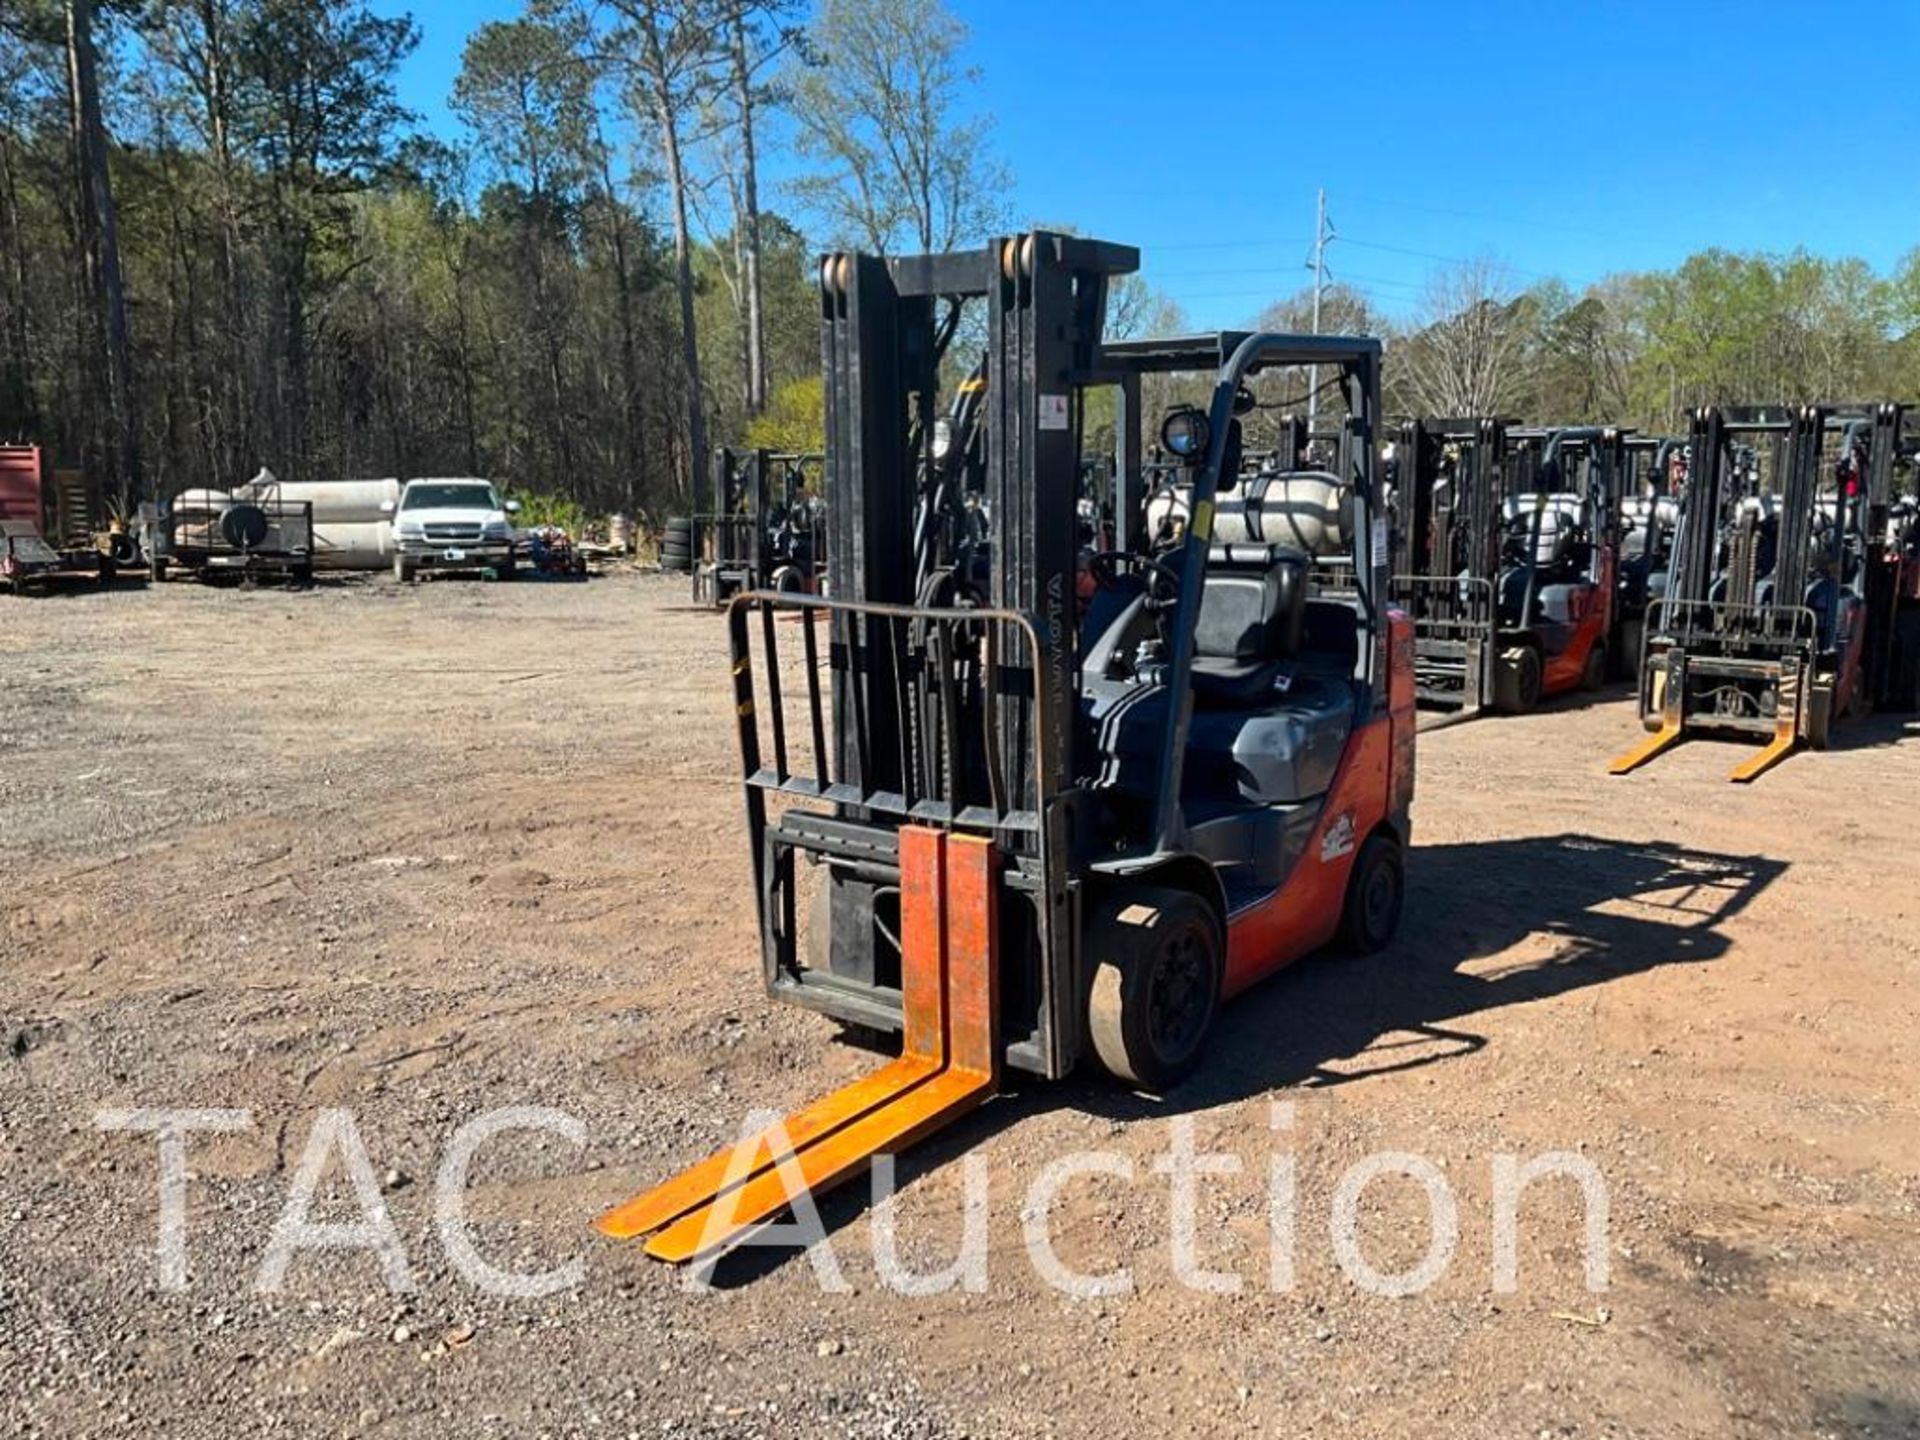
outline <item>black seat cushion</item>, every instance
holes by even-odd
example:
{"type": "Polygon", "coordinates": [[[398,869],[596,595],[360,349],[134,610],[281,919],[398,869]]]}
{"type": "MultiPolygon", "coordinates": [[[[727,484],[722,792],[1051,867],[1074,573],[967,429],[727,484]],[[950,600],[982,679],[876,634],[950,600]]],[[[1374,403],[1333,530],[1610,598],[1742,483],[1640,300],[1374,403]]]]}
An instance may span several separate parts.
{"type": "Polygon", "coordinates": [[[1307,593],[1308,560],[1303,554],[1266,544],[1235,544],[1214,547],[1210,553],[1196,629],[1196,654],[1201,658],[1242,662],[1279,659],[1290,655],[1299,648],[1307,593]]]}
{"type": "Polygon", "coordinates": [[[1204,703],[1228,706],[1252,703],[1268,694],[1280,671],[1281,663],[1276,660],[1240,660],[1196,655],[1192,669],[1191,684],[1196,699],[1204,703]]]}
{"type": "Polygon", "coordinates": [[[1306,602],[1308,561],[1303,554],[1264,543],[1217,545],[1210,551],[1197,625],[1192,681],[1195,697],[1209,704],[1236,705],[1254,702],[1269,693],[1281,661],[1299,650],[1306,602]]]}

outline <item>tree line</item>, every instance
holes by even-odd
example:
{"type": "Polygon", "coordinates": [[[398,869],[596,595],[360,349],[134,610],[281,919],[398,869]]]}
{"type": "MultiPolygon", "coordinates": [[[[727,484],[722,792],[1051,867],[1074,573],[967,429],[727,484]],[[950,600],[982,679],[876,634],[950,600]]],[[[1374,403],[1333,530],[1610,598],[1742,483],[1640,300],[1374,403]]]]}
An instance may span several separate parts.
{"type": "Polygon", "coordinates": [[[971,110],[965,29],[935,0],[824,0],[803,16],[796,0],[541,0],[472,34],[449,100],[466,138],[431,135],[398,96],[398,69],[422,38],[412,19],[375,13],[363,0],[7,0],[0,28],[0,438],[29,437],[104,478],[121,501],[243,482],[263,464],[285,479],[479,472],[600,509],[662,510],[681,501],[713,444],[788,433],[817,403],[818,305],[809,255],[822,240],[902,253],[1002,224],[1001,193],[969,182],[992,167],[986,124],[971,110]],[[777,148],[784,182],[771,196],[760,176],[777,148]]]}
{"type": "MultiPolygon", "coordinates": [[[[435,135],[400,100],[398,69],[422,39],[415,23],[352,0],[7,0],[0,8],[0,438],[28,437],[101,478],[120,502],[242,482],[263,464],[285,479],[476,472],[590,507],[658,514],[681,505],[715,444],[808,448],[820,437],[818,305],[810,257],[838,245],[902,254],[970,245],[1012,225],[1010,176],[979,105],[965,26],[935,0],[528,0],[522,14],[475,30],[449,98],[462,135],[435,135]]],[[[1887,276],[1856,260],[1705,252],[1669,272],[1616,276],[1577,292],[1552,280],[1521,289],[1495,261],[1440,266],[1410,316],[1385,317],[1353,289],[1323,295],[1322,328],[1386,335],[1390,409],[1678,428],[1687,407],[1715,401],[1827,399],[1920,394],[1920,251],[1887,276]]],[[[1178,308],[1134,278],[1116,288],[1110,325],[1118,334],[1180,328],[1178,308]]],[[[1305,330],[1309,296],[1272,305],[1259,324],[1305,330]]]]}

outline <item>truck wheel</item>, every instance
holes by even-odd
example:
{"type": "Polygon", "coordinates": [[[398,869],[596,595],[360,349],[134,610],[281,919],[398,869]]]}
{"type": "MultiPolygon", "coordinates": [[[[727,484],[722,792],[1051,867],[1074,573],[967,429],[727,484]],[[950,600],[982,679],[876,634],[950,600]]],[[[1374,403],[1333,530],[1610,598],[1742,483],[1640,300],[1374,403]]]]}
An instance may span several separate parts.
{"type": "Polygon", "coordinates": [[[402,555],[395,555],[393,566],[393,572],[396,581],[403,584],[410,584],[414,582],[416,577],[415,566],[402,555]]]}
{"type": "Polygon", "coordinates": [[[1088,954],[1095,966],[1087,1011],[1089,1036],[1100,1064],[1117,1079],[1153,1093],[1169,1089],[1197,1066],[1219,1005],[1224,963],[1224,938],[1213,908],[1192,891],[1144,885],[1113,897],[1112,907],[1100,915],[1087,936],[1088,954]]]}
{"type": "Polygon", "coordinates": [[[1494,702],[1496,710],[1508,714],[1522,714],[1532,711],[1540,702],[1542,686],[1542,672],[1539,653],[1530,646],[1517,646],[1504,651],[1495,667],[1494,684],[1494,702]]]}
{"type": "Polygon", "coordinates": [[[1377,834],[1369,838],[1360,850],[1349,878],[1338,937],[1343,948],[1357,955],[1373,954],[1390,943],[1396,933],[1404,901],[1404,859],[1401,845],[1389,835],[1377,834]]]}

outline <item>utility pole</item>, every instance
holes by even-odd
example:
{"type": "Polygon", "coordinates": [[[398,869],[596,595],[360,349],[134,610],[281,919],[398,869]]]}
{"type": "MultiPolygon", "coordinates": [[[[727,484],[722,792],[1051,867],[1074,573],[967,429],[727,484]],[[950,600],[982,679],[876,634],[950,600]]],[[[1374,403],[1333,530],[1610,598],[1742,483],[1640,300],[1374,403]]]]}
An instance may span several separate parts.
{"type": "MultiPolygon", "coordinates": [[[[1321,186],[1317,191],[1316,217],[1313,247],[1309,267],[1314,273],[1311,314],[1312,334],[1320,334],[1322,301],[1326,287],[1325,246],[1336,237],[1327,217],[1326,190],[1321,186]]],[[[1308,433],[1312,432],[1317,416],[1319,384],[1319,366],[1315,364],[1309,368],[1308,433]]]]}

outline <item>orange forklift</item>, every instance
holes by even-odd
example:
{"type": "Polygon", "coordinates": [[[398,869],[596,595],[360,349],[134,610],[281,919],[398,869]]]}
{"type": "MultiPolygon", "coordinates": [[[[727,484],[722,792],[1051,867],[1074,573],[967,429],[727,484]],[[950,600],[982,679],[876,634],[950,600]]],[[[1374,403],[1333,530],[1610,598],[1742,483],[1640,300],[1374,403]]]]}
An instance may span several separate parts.
{"type": "Polygon", "coordinates": [[[1612,774],[1628,774],[1691,734],[1758,735],[1768,743],[1731,771],[1730,780],[1750,783],[1801,746],[1826,749],[1834,721],[1872,706],[1913,707],[1920,627],[1909,593],[1915,586],[1893,499],[1893,477],[1901,452],[1902,406],[1884,404],[1833,411],[1809,406],[1739,415],[1708,407],[1692,417],[1689,470],[1668,591],[1649,614],[1645,663],[1640,679],[1640,715],[1649,737],[1611,763],[1612,774]]]}
{"type": "Polygon", "coordinates": [[[1406,422],[1396,445],[1396,598],[1414,618],[1419,701],[1466,719],[1485,712],[1526,713],[1547,697],[1604,684],[1616,645],[1614,620],[1619,549],[1618,495],[1627,470],[1624,431],[1595,427],[1538,429],[1484,417],[1406,422]]]}
{"type": "Polygon", "coordinates": [[[730,606],[732,671],[765,982],[773,997],[900,1040],[899,1059],[602,1216],[599,1228],[676,1264],[712,1257],[785,1209],[799,1187],[816,1192],[859,1173],[875,1153],[900,1150],[992,1097],[1008,1069],[1054,1079],[1092,1060],[1126,1085],[1159,1092],[1202,1064],[1220,1003],[1331,941],[1361,952],[1387,945],[1400,919],[1415,772],[1412,627],[1389,603],[1385,516],[1374,487],[1381,347],[1375,339],[1236,333],[1113,343],[1102,336],[1110,282],[1138,268],[1133,248],[1038,230],[972,251],[904,258],[835,254],[820,266],[827,399],[828,596],[757,591],[730,606]],[[1328,468],[1242,477],[1240,426],[1257,372],[1316,364],[1336,374],[1344,418],[1328,468]],[[1182,524],[1147,525],[1140,382],[1154,374],[1199,378],[1209,399],[1161,416],[1159,448],[1180,470],[1182,524]],[[1116,415],[1111,550],[1088,551],[1080,524],[1089,404],[1116,415]],[[949,354],[956,336],[986,332],[981,365],[949,354]],[[960,403],[943,415],[942,388],[959,376],[960,403]]]}

